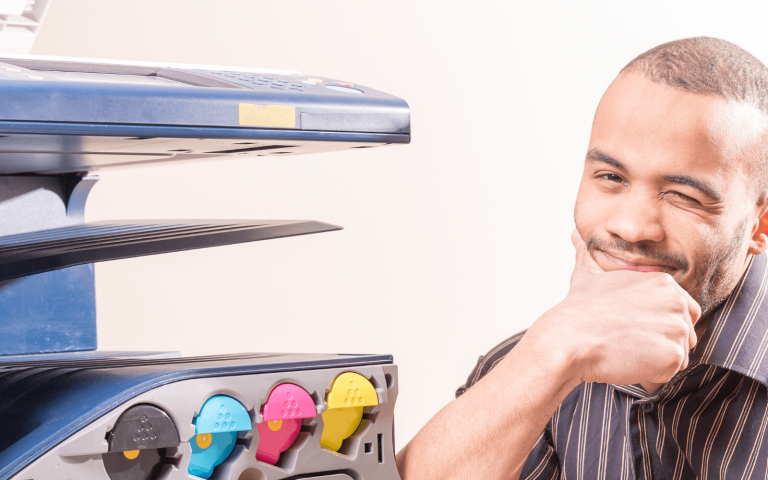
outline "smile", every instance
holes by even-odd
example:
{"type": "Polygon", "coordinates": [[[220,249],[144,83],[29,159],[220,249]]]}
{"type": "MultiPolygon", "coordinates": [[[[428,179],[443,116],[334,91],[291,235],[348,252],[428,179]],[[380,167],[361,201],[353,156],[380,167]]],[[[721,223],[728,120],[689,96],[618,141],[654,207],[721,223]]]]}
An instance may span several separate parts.
{"type": "Polygon", "coordinates": [[[642,272],[664,272],[669,273],[677,268],[671,265],[655,261],[641,257],[636,257],[620,256],[616,254],[610,254],[602,250],[597,251],[610,263],[615,266],[620,270],[628,270],[642,272]]]}

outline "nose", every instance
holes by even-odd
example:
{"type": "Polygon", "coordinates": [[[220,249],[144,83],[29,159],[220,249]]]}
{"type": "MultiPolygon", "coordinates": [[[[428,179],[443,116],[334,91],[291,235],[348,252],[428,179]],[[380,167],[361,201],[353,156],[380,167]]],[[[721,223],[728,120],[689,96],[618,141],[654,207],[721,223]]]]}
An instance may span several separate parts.
{"type": "Polygon", "coordinates": [[[611,212],[607,220],[606,229],[609,234],[617,236],[629,243],[653,242],[658,243],[665,239],[665,233],[661,221],[661,205],[657,198],[645,195],[640,191],[634,191],[620,196],[619,202],[611,212]]]}

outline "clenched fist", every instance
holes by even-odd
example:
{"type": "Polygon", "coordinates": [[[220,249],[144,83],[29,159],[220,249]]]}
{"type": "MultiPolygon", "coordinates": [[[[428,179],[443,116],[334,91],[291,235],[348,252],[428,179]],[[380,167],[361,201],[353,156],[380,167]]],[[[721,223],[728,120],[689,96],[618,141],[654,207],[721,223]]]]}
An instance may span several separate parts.
{"type": "Polygon", "coordinates": [[[576,264],[571,277],[569,293],[564,300],[541,317],[529,330],[524,341],[537,342],[549,349],[557,349],[568,358],[572,374],[582,381],[618,384],[664,384],[677,372],[687,367],[689,352],[697,342],[694,325],[701,315],[701,308],[686,291],[667,273],[655,272],[618,271],[604,272],[593,260],[578,232],[574,231],[572,238],[576,251],[576,264]]]}

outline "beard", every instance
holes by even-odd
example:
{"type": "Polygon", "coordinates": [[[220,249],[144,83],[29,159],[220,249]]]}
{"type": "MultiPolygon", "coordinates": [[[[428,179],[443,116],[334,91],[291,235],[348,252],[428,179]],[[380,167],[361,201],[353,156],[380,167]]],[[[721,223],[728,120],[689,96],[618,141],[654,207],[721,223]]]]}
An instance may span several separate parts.
{"type": "Polygon", "coordinates": [[[706,236],[703,242],[703,247],[693,255],[693,271],[688,285],[683,284],[683,280],[692,268],[690,263],[684,255],[657,249],[645,242],[629,243],[620,238],[605,241],[593,235],[584,240],[590,255],[594,258],[596,250],[620,252],[626,252],[675,266],[676,270],[672,276],[691,296],[701,307],[703,318],[713,311],[731,292],[743,273],[739,257],[747,226],[747,216],[740,220],[731,237],[724,232],[716,232],[706,236]]]}

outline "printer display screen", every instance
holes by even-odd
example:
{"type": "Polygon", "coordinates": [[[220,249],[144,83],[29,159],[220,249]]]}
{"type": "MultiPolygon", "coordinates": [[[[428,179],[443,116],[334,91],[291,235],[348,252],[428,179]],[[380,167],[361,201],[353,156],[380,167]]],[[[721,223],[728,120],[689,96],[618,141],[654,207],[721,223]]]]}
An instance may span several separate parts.
{"type": "Polygon", "coordinates": [[[193,85],[153,75],[132,75],[128,74],[77,72],[45,71],[46,75],[53,79],[66,81],[87,82],[113,83],[136,84],[162,86],[186,86],[190,87],[193,85]]]}

